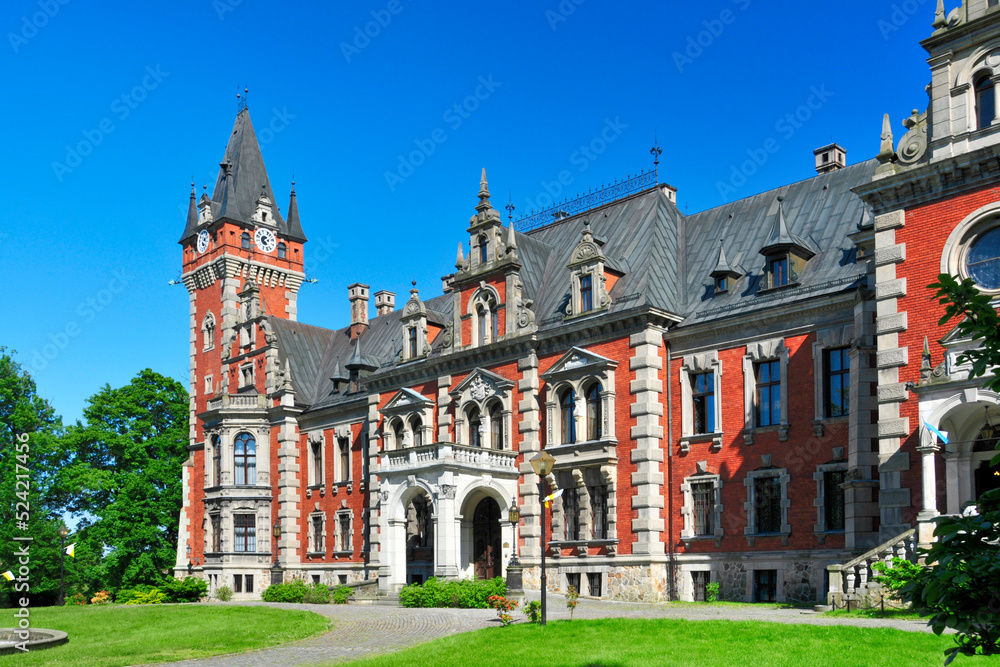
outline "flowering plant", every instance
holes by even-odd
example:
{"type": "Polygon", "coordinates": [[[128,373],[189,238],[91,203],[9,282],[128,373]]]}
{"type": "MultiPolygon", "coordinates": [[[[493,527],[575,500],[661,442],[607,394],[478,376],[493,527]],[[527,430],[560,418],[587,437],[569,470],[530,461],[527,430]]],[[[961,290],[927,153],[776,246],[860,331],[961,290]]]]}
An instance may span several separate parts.
{"type": "Polygon", "coordinates": [[[513,600],[509,600],[503,596],[499,595],[493,595],[488,598],[488,603],[489,607],[497,610],[498,618],[505,627],[513,623],[513,617],[510,613],[518,607],[518,602],[513,600]]]}
{"type": "Polygon", "coordinates": [[[569,586],[566,595],[566,604],[571,614],[571,619],[572,621],[573,613],[578,604],[579,593],[575,586],[569,586]]]}

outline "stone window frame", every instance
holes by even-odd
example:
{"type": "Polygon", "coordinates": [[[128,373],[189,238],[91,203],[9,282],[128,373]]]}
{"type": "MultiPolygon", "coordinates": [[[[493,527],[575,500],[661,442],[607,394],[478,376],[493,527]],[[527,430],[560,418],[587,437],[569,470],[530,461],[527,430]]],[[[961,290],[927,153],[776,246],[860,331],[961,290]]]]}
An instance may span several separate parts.
{"type": "Polygon", "coordinates": [[[755,431],[777,427],[780,442],[787,441],[789,428],[788,411],[788,366],[790,353],[783,338],[774,338],[746,344],[746,353],[743,358],[745,419],[744,438],[745,445],[753,445],[755,431]],[[756,426],[756,381],[755,364],[774,360],[778,360],[780,364],[781,397],[780,401],[781,417],[777,425],[756,426]]]}
{"type": "Polygon", "coordinates": [[[308,515],[307,530],[307,543],[308,547],[306,551],[307,557],[322,557],[326,555],[327,537],[328,534],[326,513],[320,510],[316,510],[308,515]],[[320,519],[322,528],[320,538],[323,549],[317,551],[316,546],[317,537],[315,527],[316,519],[320,519]]]}
{"type": "Polygon", "coordinates": [[[240,388],[249,387],[253,387],[256,385],[255,380],[254,364],[251,362],[240,365],[238,373],[239,371],[240,388]]]}
{"type": "MultiPolygon", "coordinates": [[[[983,206],[966,216],[953,230],[944,244],[940,265],[940,272],[956,276],[961,279],[970,277],[967,268],[967,257],[973,243],[984,233],[1000,226],[1000,202],[994,202],[983,206]]],[[[995,297],[1000,296],[1000,288],[991,290],[977,284],[977,288],[983,293],[995,297]]]]}
{"type": "Polygon", "coordinates": [[[229,517],[232,528],[232,539],[233,553],[250,554],[259,552],[258,526],[260,517],[256,509],[248,509],[238,508],[231,512],[229,517]],[[236,549],[236,516],[253,516],[254,520],[250,523],[254,531],[254,550],[246,549],[247,550],[236,549]]]}
{"type": "Polygon", "coordinates": [[[580,434],[587,435],[587,422],[585,393],[595,379],[601,384],[602,436],[597,442],[617,442],[615,405],[616,395],[615,374],[618,362],[592,352],[584,348],[572,347],[541,376],[545,389],[546,446],[562,446],[560,411],[560,396],[567,387],[574,390],[577,402],[574,414],[577,424],[577,442],[572,444],[579,445],[590,441],[580,439],[580,434]]]}
{"type": "Polygon", "coordinates": [[[353,444],[350,429],[348,425],[346,434],[341,428],[336,433],[334,439],[334,485],[339,485],[350,484],[353,479],[353,458],[351,454],[353,444]],[[345,469],[343,451],[346,442],[346,471],[345,469]]]}
{"type": "Polygon", "coordinates": [[[1000,83],[1000,70],[989,65],[986,60],[995,52],[995,45],[985,45],[964,62],[959,73],[955,78],[955,84],[950,91],[953,111],[963,105],[965,109],[966,123],[965,132],[970,133],[986,132],[1000,124],[1000,108],[997,104],[1000,100],[995,87],[1000,83]],[[995,118],[989,127],[980,128],[978,121],[978,109],[975,83],[987,74],[994,82],[994,98],[995,118]]]}
{"type": "Polygon", "coordinates": [[[208,521],[207,525],[208,539],[205,543],[211,548],[205,550],[208,553],[222,553],[224,550],[224,523],[221,510],[216,510],[208,513],[206,517],[208,521]]]}
{"type": "Polygon", "coordinates": [[[552,520],[552,537],[550,543],[555,551],[566,545],[575,546],[581,556],[587,555],[590,547],[606,546],[610,555],[617,553],[617,532],[616,466],[598,465],[575,468],[563,468],[554,470],[549,478],[562,490],[575,490],[578,509],[578,540],[565,540],[564,494],[551,503],[552,520]],[[607,492],[605,509],[606,527],[606,534],[604,538],[595,538],[590,489],[597,486],[604,486],[607,492]]]}
{"type": "Polygon", "coordinates": [[[481,347],[502,340],[504,332],[499,329],[499,312],[502,307],[502,302],[499,292],[493,287],[482,282],[476,290],[470,297],[467,308],[467,316],[471,322],[471,334],[470,347],[481,347]],[[487,321],[486,334],[488,340],[484,341],[480,340],[479,306],[483,308],[487,321]],[[493,326],[493,322],[497,322],[496,332],[493,326]]]}
{"type": "Polygon", "coordinates": [[[709,471],[707,461],[701,461],[696,463],[696,474],[684,478],[680,488],[683,495],[683,504],[681,512],[684,523],[681,532],[681,539],[686,542],[714,540],[717,547],[721,547],[721,541],[724,535],[722,489],[724,485],[721,475],[709,471]],[[693,485],[699,483],[712,483],[714,492],[713,519],[713,535],[696,535],[694,529],[694,502],[693,485]]]}
{"type": "Polygon", "coordinates": [[[324,486],[325,480],[325,471],[327,462],[326,453],[325,438],[322,432],[310,433],[307,438],[307,469],[308,487],[315,488],[324,486]],[[318,445],[321,462],[320,476],[317,479],[314,458],[314,448],[318,445]]]}
{"type": "Polygon", "coordinates": [[[469,446],[472,441],[466,416],[470,407],[476,407],[479,411],[482,428],[480,446],[484,449],[492,449],[490,407],[499,400],[501,406],[501,414],[503,422],[503,447],[500,451],[514,451],[513,430],[514,382],[482,368],[476,368],[450,392],[454,409],[454,428],[455,444],[469,446]]]}
{"type": "Polygon", "coordinates": [[[204,395],[208,396],[212,396],[214,393],[214,378],[212,374],[206,374],[204,378],[204,382],[203,391],[204,395]]]}
{"type": "MultiPolygon", "coordinates": [[[[824,477],[826,472],[848,472],[848,462],[844,460],[817,465],[813,478],[817,484],[817,491],[814,505],[817,510],[817,521],[814,527],[814,532],[817,536],[820,544],[824,543],[826,535],[840,535],[846,532],[846,516],[845,520],[845,528],[837,530],[828,530],[826,524],[826,513],[825,482],[824,477]]],[[[835,448],[841,450],[835,454],[843,455],[843,448],[835,448]]],[[[846,498],[845,500],[845,512],[846,510],[846,498]]]]}
{"type": "MultiPolygon", "coordinates": [[[[433,433],[435,402],[409,388],[402,388],[380,411],[383,420],[382,433],[382,451],[397,451],[413,446],[414,436],[412,429],[412,417],[419,415],[421,421],[422,441],[425,446],[436,442],[433,433]],[[398,422],[402,424],[402,441],[397,441],[395,426],[398,422]]],[[[341,425],[341,430],[349,425],[341,425]]],[[[349,434],[349,440],[354,441],[349,434]]],[[[338,431],[338,438],[342,435],[338,431]]]]}
{"type": "Polygon", "coordinates": [[[206,488],[213,488],[222,486],[223,482],[222,469],[223,471],[223,450],[221,433],[213,431],[206,431],[205,436],[206,445],[205,466],[206,488]]]}
{"type": "Polygon", "coordinates": [[[353,555],[354,549],[354,512],[348,508],[344,507],[335,513],[334,518],[335,522],[334,527],[334,543],[332,553],[333,556],[349,556],[353,555]],[[344,517],[348,517],[348,531],[347,538],[350,549],[346,550],[340,549],[344,538],[341,521],[344,517]]]}
{"type": "Polygon", "coordinates": [[[825,424],[848,420],[850,413],[850,398],[848,399],[849,407],[849,414],[833,417],[825,417],[825,404],[826,400],[825,389],[826,379],[825,375],[826,351],[841,348],[850,348],[849,355],[851,363],[851,383],[852,387],[858,382],[855,330],[853,324],[819,330],[816,334],[816,339],[812,346],[812,352],[814,368],[814,436],[823,437],[825,424]]]}
{"type": "Polygon", "coordinates": [[[570,298],[564,310],[566,319],[586,316],[606,311],[612,305],[606,284],[607,276],[606,265],[607,261],[602,250],[603,241],[596,238],[588,220],[584,220],[584,227],[582,237],[573,251],[570,262],[567,266],[570,272],[570,298]],[[592,308],[587,311],[582,311],[582,303],[580,281],[583,276],[591,276],[592,308]]]}
{"type": "Polygon", "coordinates": [[[717,350],[705,353],[685,355],[679,373],[682,410],[682,435],[679,447],[683,453],[689,451],[692,442],[711,441],[711,447],[719,450],[722,446],[724,430],[722,420],[722,364],[718,357],[717,350]],[[693,376],[709,372],[714,373],[715,409],[715,429],[714,433],[694,434],[694,409],[692,383],[693,376]]]}
{"type": "Polygon", "coordinates": [[[744,535],[747,539],[750,547],[754,546],[754,540],[757,538],[778,536],[782,538],[782,544],[787,546],[788,538],[791,533],[791,527],[788,514],[791,503],[789,495],[790,476],[786,468],[770,467],[770,455],[763,455],[764,467],[748,472],[744,480],[744,485],[747,490],[747,500],[744,504],[744,508],[747,518],[747,524],[744,530],[744,535]],[[769,477],[778,477],[781,485],[781,498],[780,502],[781,514],[780,530],[776,533],[756,533],[755,487],[755,479],[769,477]]]}
{"type": "Polygon", "coordinates": [[[201,328],[203,339],[203,351],[209,351],[215,349],[216,329],[216,319],[214,315],[211,311],[207,311],[203,320],[201,328]]]}

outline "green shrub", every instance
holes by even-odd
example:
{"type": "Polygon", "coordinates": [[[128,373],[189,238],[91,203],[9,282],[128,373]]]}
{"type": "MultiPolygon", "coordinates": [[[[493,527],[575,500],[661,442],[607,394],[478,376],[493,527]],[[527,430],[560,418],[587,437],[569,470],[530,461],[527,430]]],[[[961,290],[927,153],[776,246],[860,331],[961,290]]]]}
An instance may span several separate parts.
{"type": "Polygon", "coordinates": [[[706,601],[711,603],[717,601],[719,596],[720,588],[720,582],[711,582],[706,585],[706,601]]]}
{"type": "Polygon", "coordinates": [[[430,578],[423,585],[412,584],[401,589],[399,596],[400,604],[405,607],[425,607],[476,608],[484,609],[489,608],[488,599],[492,596],[506,596],[506,582],[501,576],[490,580],[476,580],[442,581],[436,578],[430,578]]]}
{"type": "Polygon", "coordinates": [[[64,606],[83,605],[87,604],[87,600],[86,596],[81,593],[76,594],[71,596],[66,597],[64,601],[64,606]]]}
{"type": "Polygon", "coordinates": [[[143,593],[137,593],[130,598],[125,604],[130,605],[159,604],[168,602],[167,594],[155,588],[151,590],[143,593]]]}
{"type": "Polygon", "coordinates": [[[148,594],[149,592],[157,590],[154,586],[148,585],[139,585],[133,588],[123,588],[118,590],[115,595],[116,602],[120,604],[128,604],[138,596],[148,594]]]}
{"type": "Polygon", "coordinates": [[[304,581],[296,579],[289,582],[270,585],[262,594],[262,600],[270,602],[297,603],[303,603],[309,590],[304,581]]]}
{"type": "Polygon", "coordinates": [[[189,602],[197,602],[203,597],[207,595],[208,589],[207,582],[200,578],[188,576],[183,579],[178,579],[171,577],[164,579],[158,586],[159,590],[165,594],[168,602],[174,603],[189,602]]]}
{"type": "Polygon", "coordinates": [[[539,623],[541,616],[541,604],[540,600],[534,600],[527,603],[523,608],[523,612],[528,618],[530,623],[539,623]]]}
{"type": "Polygon", "coordinates": [[[331,595],[329,587],[326,585],[318,583],[314,583],[307,591],[304,600],[304,602],[312,604],[329,604],[331,595]]]}
{"type": "Polygon", "coordinates": [[[341,586],[336,587],[332,594],[334,604],[346,604],[351,596],[353,595],[353,589],[347,586],[341,586]]]}
{"type": "Polygon", "coordinates": [[[233,597],[233,593],[232,589],[228,586],[222,586],[216,590],[216,598],[221,601],[226,602],[230,601],[233,597]]]}

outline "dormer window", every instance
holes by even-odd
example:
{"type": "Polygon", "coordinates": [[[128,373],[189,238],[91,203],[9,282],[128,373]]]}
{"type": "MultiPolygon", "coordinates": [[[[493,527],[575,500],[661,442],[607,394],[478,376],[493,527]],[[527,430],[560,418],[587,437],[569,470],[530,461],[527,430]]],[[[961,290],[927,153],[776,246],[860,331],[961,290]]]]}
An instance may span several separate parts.
{"type": "Polygon", "coordinates": [[[724,293],[728,291],[728,281],[726,277],[716,277],[715,280],[715,293],[720,294],[724,293]]]}
{"type": "Polygon", "coordinates": [[[977,129],[984,129],[990,127],[996,118],[996,109],[995,88],[991,73],[985,72],[976,77],[974,86],[977,124],[977,129]]]}
{"type": "Polygon", "coordinates": [[[788,258],[785,256],[771,259],[768,264],[768,288],[774,288],[788,285],[788,258]]]}
{"type": "Polygon", "coordinates": [[[715,269],[710,274],[713,280],[714,287],[713,291],[715,295],[726,294],[734,283],[743,274],[735,267],[730,265],[726,257],[721,239],[720,242],[720,250],[715,269]]]}
{"type": "Polygon", "coordinates": [[[244,232],[241,236],[241,248],[249,250],[250,248],[250,233],[244,232]]]}
{"type": "Polygon", "coordinates": [[[360,391],[360,376],[358,370],[351,370],[349,376],[349,383],[350,387],[349,391],[352,393],[356,393],[360,391]]]}
{"type": "Polygon", "coordinates": [[[592,311],[593,309],[593,292],[592,275],[585,275],[580,277],[580,313],[592,311]]]}
{"type": "Polygon", "coordinates": [[[412,327],[408,329],[408,340],[409,354],[410,358],[416,357],[418,353],[417,348],[417,334],[416,327],[412,327]]]}

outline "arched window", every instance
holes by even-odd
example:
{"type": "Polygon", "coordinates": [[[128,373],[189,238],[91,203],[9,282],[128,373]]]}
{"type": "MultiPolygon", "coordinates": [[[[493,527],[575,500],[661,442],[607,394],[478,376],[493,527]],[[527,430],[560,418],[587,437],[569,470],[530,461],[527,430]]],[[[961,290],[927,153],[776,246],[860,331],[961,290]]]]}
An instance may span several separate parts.
{"type": "Polygon", "coordinates": [[[990,127],[996,117],[995,86],[990,73],[985,72],[976,77],[974,85],[976,109],[977,129],[984,129],[990,127]]]}
{"type": "Polygon", "coordinates": [[[256,483],[256,447],[254,437],[248,433],[241,433],[235,438],[234,457],[234,484],[239,485],[252,485],[256,483]]]}
{"type": "Polygon", "coordinates": [[[211,439],[213,462],[213,474],[214,486],[221,486],[221,449],[219,436],[215,435],[211,439]]]}
{"type": "Polygon", "coordinates": [[[482,235],[479,237],[480,255],[480,263],[484,264],[488,262],[489,252],[489,243],[488,239],[486,235],[482,235]]]}
{"type": "Polygon", "coordinates": [[[504,449],[503,438],[503,422],[502,409],[500,403],[494,403],[490,408],[489,412],[490,418],[490,426],[491,436],[490,445],[492,449],[499,450],[504,449]]]}
{"type": "Polygon", "coordinates": [[[467,418],[469,429],[469,444],[474,447],[482,447],[482,421],[480,412],[477,407],[473,406],[467,409],[467,418]]]}
{"type": "Polygon", "coordinates": [[[995,227],[977,237],[970,246],[966,261],[966,266],[969,276],[982,288],[990,290],[1000,289],[1000,227],[995,227]]]}
{"type": "Polygon", "coordinates": [[[394,439],[394,445],[396,449],[403,449],[403,435],[404,429],[402,421],[397,419],[393,423],[392,427],[394,439]]]}
{"type": "Polygon", "coordinates": [[[213,349],[215,345],[215,319],[212,313],[210,312],[206,314],[203,323],[203,346],[205,350],[213,349]]]}
{"type": "Polygon", "coordinates": [[[247,231],[241,234],[241,247],[244,249],[250,249],[250,235],[247,231]]]}
{"type": "Polygon", "coordinates": [[[485,345],[488,341],[489,321],[486,310],[482,305],[478,305],[476,311],[478,323],[479,345],[485,345]]]}
{"type": "Polygon", "coordinates": [[[282,242],[277,245],[277,254],[278,258],[283,259],[287,259],[287,247],[285,243],[282,242]]]}
{"type": "Polygon", "coordinates": [[[587,436],[588,440],[599,440],[602,436],[602,411],[601,394],[602,388],[599,382],[594,382],[587,390],[585,394],[586,398],[587,424],[587,436]]]}
{"type": "Polygon", "coordinates": [[[415,447],[419,447],[423,445],[423,438],[422,419],[418,416],[414,416],[411,421],[410,424],[413,435],[413,444],[415,447]]]}
{"type": "Polygon", "coordinates": [[[560,408],[562,444],[572,444],[576,442],[576,434],[575,413],[576,401],[575,392],[571,389],[566,389],[561,396],[560,401],[560,408]]]}

